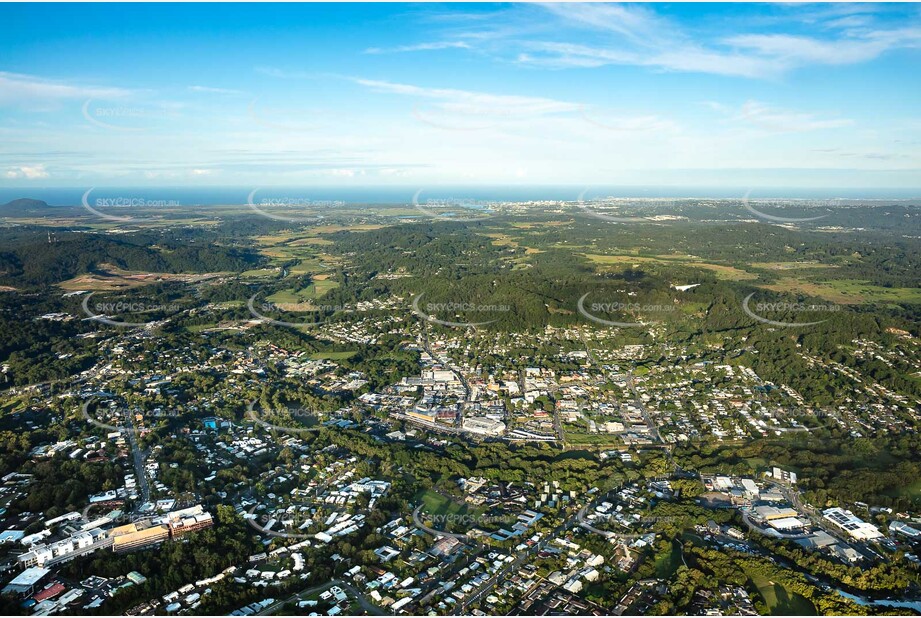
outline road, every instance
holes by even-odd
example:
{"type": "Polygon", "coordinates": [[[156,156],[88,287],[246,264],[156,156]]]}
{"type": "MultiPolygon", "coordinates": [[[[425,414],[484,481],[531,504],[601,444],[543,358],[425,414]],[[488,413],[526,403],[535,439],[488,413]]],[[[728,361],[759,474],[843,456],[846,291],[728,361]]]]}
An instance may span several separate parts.
{"type": "Polygon", "coordinates": [[[577,511],[538,542],[529,548],[518,553],[517,557],[498,571],[469,596],[459,601],[451,615],[465,615],[470,613],[466,609],[472,604],[478,602],[511,573],[516,573],[524,563],[528,559],[542,550],[552,541],[576,522],[581,511],[577,511]]]}
{"type": "Polygon", "coordinates": [[[132,453],[135,470],[135,474],[140,492],[141,499],[138,508],[142,505],[150,501],[150,493],[149,484],[144,463],[145,458],[145,454],[140,447],[138,437],[138,433],[134,415],[129,410],[128,415],[129,430],[126,432],[132,453]]]}
{"type": "Polygon", "coordinates": [[[672,454],[672,446],[664,441],[657,425],[644,404],[636,388],[633,370],[631,369],[628,373],[627,383],[633,394],[635,403],[642,415],[651,433],[664,451],[667,460],[673,472],[681,474],[685,471],[674,461],[672,454]]]}
{"type": "Polygon", "coordinates": [[[805,514],[816,528],[824,531],[841,543],[849,544],[853,544],[853,539],[847,538],[832,526],[828,525],[821,514],[817,510],[803,502],[799,492],[793,487],[765,478],[764,482],[768,485],[778,490],[793,506],[799,512],[805,514]]]}
{"type": "Polygon", "coordinates": [[[324,584],[312,587],[295,594],[285,599],[277,601],[264,609],[256,615],[263,616],[272,615],[286,604],[302,600],[303,597],[312,595],[327,590],[333,586],[338,586],[352,594],[364,611],[371,615],[388,615],[386,612],[366,599],[356,588],[349,583],[338,579],[334,579],[324,584]]]}
{"type": "Polygon", "coordinates": [[[89,398],[82,404],[81,411],[84,418],[92,424],[107,430],[120,432],[126,436],[132,453],[132,458],[136,479],[141,493],[140,500],[137,505],[135,511],[150,500],[150,491],[144,462],[146,455],[139,445],[137,426],[133,413],[129,410],[125,410],[126,416],[125,427],[117,427],[98,421],[89,414],[89,408],[94,402],[94,398],[89,398]]]}
{"type": "Polygon", "coordinates": [[[651,417],[638,392],[635,385],[634,374],[632,369],[628,372],[627,383],[634,397],[635,404],[640,411],[651,433],[660,444],[663,440],[657,426],[651,417]]]}
{"type": "MultiPolygon", "coordinates": [[[[471,393],[471,389],[465,377],[459,367],[447,363],[448,368],[453,372],[461,384],[464,391],[464,396],[459,408],[459,413],[456,418],[455,424],[458,429],[462,428],[463,419],[467,404],[470,403],[471,393]]],[[[440,360],[433,351],[430,344],[428,332],[428,322],[423,319],[422,340],[422,346],[425,351],[435,362],[439,362],[440,360]]]]}

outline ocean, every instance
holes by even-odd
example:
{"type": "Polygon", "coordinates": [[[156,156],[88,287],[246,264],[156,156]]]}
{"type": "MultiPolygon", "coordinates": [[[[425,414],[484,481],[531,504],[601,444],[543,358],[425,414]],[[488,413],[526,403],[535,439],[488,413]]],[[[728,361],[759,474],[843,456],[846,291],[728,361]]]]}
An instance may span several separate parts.
{"type": "MultiPolygon", "coordinates": [[[[585,190],[585,199],[605,197],[644,198],[741,198],[750,191],[750,198],[829,199],[873,199],[896,200],[921,198],[921,190],[903,189],[828,189],[708,187],[592,186],[553,186],[531,185],[509,186],[444,186],[424,187],[408,186],[372,186],[352,187],[330,186],[294,187],[260,187],[254,200],[278,199],[343,202],[353,204],[411,204],[415,195],[421,190],[418,200],[422,202],[433,200],[455,200],[469,202],[501,202],[555,200],[576,201],[585,190]]],[[[172,201],[184,206],[205,205],[245,205],[254,187],[100,187],[92,188],[92,198],[127,198],[157,201],[172,201]]],[[[91,187],[35,187],[0,187],[0,204],[19,198],[41,199],[53,206],[79,206],[83,196],[91,187]]]]}

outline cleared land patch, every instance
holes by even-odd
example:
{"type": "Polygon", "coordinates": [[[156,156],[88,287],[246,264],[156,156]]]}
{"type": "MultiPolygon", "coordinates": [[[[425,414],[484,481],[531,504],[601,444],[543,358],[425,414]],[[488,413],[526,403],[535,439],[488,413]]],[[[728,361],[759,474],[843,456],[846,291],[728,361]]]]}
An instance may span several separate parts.
{"type": "Polygon", "coordinates": [[[660,264],[680,264],[712,271],[720,279],[733,281],[758,279],[758,275],[732,266],[696,261],[690,257],[678,256],[666,258],[662,257],[648,257],[629,255],[614,255],[582,254],[595,264],[612,266],[621,265],[638,266],[645,263],[660,264]]]}

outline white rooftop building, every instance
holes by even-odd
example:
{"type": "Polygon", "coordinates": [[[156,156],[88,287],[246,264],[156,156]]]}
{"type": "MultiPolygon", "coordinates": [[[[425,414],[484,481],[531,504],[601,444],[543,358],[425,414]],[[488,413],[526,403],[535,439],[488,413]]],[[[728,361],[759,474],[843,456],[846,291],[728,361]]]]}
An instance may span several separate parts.
{"type": "Polygon", "coordinates": [[[836,507],[824,510],[823,513],[824,517],[856,539],[863,540],[869,540],[884,537],[883,533],[875,526],[862,520],[854,515],[851,511],[836,507]]]}

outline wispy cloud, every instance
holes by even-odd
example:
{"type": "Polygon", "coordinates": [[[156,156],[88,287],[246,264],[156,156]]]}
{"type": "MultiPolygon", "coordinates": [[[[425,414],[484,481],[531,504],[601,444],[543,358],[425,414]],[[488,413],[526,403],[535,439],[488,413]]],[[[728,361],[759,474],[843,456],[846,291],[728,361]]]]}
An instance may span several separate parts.
{"type": "Polygon", "coordinates": [[[523,64],[545,66],[555,68],[594,68],[609,65],[623,65],[644,66],[663,70],[708,73],[731,76],[748,77],[761,77],[778,73],[777,67],[763,59],[737,54],[723,54],[692,47],[682,49],[664,48],[654,53],[595,47],[578,44],[550,42],[533,42],[525,44],[528,50],[519,54],[516,60],[523,64]]]}
{"type": "Polygon", "coordinates": [[[455,89],[434,88],[376,80],[354,78],[355,82],[376,92],[411,96],[419,98],[440,101],[439,105],[442,109],[465,113],[515,112],[528,115],[547,114],[579,111],[583,107],[577,103],[541,97],[495,94],[455,89]]]}
{"type": "Polygon", "coordinates": [[[364,53],[371,54],[398,53],[452,49],[472,49],[468,43],[461,41],[439,41],[435,42],[422,43],[411,45],[406,45],[387,48],[375,47],[367,48],[364,53]]]}
{"type": "Polygon", "coordinates": [[[753,126],[773,132],[803,132],[848,127],[854,124],[853,119],[843,118],[823,118],[815,114],[776,108],[755,100],[748,100],[737,109],[715,102],[705,102],[707,106],[723,114],[732,120],[743,121],[753,126]]]}
{"type": "Polygon", "coordinates": [[[255,69],[256,72],[270,77],[281,79],[308,79],[315,78],[317,75],[302,71],[295,71],[268,66],[257,66],[255,69]]]}
{"type": "MultiPolygon", "coordinates": [[[[870,61],[891,50],[921,47],[921,23],[880,26],[872,8],[838,10],[833,6],[802,14],[801,21],[819,25],[810,36],[790,33],[789,25],[772,24],[779,32],[746,32],[747,22],[739,22],[736,34],[726,34],[727,25],[718,35],[706,36],[657,13],[650,5],[591,4],[539,5],[545,10],[544,17],[535,17],[529,6],[516,27],[497,28],[490,26],[484,28],[485,48],[500,56],[509,56],[518,63],[553,68],[590,68],[611,65],[643,66],[662,71],[703,73],[748,78],[775,78],[798,68],[819,65],[843,65],[870,61]]],[[[466,40],[473,40],[473,32],[466,32],[466,40]]]]}
{"type": "Polygon", "coordinates": [[[769,60],[782,70],[813,64],[826,65],[836,65],[851,64],[872,60],[890,49],[903,48],[916,48],[921,46],[921,28],[903,28],[888,30],[872,30],[849,36],[826,40],[786,34],[749,34],[730,37],[724,40],[729,45],[749,51],[769,60]]]}
{"type": "Polygon", "coordinates": [[[134,91],[121,88],[91,86],[30,75],[6,72],[0,72],[0,104],[10,104],[33,108],[39,108],[45,106],[49,103],[65,100],[73,100],[99,98],[120,98],[130,96],[134,91]]]}
{"type": "Polygon", "coordinates": [[[211,94],[230,95],[237,96],[247,94],[241,90],[212,87],[197,85],[188,86],[188,90],[191,92],[211,94]]]}

